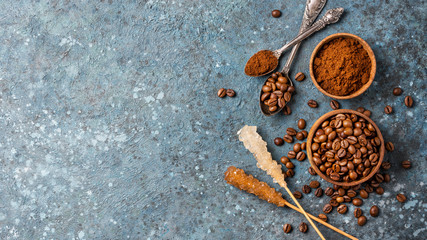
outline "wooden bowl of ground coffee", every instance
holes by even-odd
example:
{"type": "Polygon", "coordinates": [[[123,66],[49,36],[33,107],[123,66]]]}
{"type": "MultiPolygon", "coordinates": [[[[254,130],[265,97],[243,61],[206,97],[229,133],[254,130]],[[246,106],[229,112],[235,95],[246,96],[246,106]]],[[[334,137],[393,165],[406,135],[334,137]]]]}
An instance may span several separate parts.
{"type": "Polygon", "coordinates": [[[382,134],[378,127],[370,118],[359,112],[348,109],[339,109],[327,113],[322,116],[315,122],[311,128],[307,138],[307,145],[306,150],[311,166],[320,177],[333,184],[341,186],[354,186],[362,183],[370,179],[377,173],[381,166],[385,152],[385,146],[382,134]]]}
{"type": "Polygon", "coordinates": [[[368,44],[361,38],[355,35],[347,33],[339,33],[328,36],[317,45],[312,54],[310,61],[310,72],[311,78],[315,86],[324,94],[332,98],[339,99],[350,99],[358,96],[368,89],[374,79],[376,71],[376,61],[374,53],[368,44]]]}

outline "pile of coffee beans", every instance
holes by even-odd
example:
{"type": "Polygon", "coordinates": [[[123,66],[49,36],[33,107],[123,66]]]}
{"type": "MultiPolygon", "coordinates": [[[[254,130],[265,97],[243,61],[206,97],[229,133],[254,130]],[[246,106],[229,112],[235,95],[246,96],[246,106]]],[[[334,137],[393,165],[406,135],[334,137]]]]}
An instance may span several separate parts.
{"type": "MultiPolygon", "coordinates": [[[[279,111],[285,107],[286,103],[290,101],[292,97],[292,95],[295,91],[295,87],[291,86],[287,78],[283,76],[281,72],[276,72],[271,75],[263,86],[262,89],[262,93],[260,99],[262,104],[268,106],[269,112],[274,112],[279,111]]],[[[285,110],[288,111],[288,109],[285,110]]]]}
{"type": "Polygon", "coordinates": [[[377,135],[375,127],[365,119],[355,114],[338,114],[323,122],[319,128],[315,133],[311,147],[313,154],[313,161],[321,172],[334,181],[339,181],[350,182],[359,180],[369,175],[374,168],[378,165],[380,156],[379,151],[381,144],[381,140],[377,135]]]}

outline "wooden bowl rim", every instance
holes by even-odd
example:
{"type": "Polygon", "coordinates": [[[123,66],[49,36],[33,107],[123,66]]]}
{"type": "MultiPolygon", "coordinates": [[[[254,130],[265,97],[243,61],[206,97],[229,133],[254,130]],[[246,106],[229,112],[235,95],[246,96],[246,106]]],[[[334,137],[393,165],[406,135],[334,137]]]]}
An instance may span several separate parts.
{"type": "Polygon", "coordinates": [[[336,33],[329,36],[325,38],[317,45],[313,51],[310,59],[309,68],[311,79],[313,83],[319,91],[328,96],[335,99],[349,99],[354,98],[360,95],[366,91],[371,85],[375,77],[376,71],[376,59],[374,53],[368,43],[360,37],[353,34],[347,33],[336,33]],[[339,96],[331,94],[327,92],[322,88],[320,86],[315,79],[313,68],[314,59],[321,47],[328,42],[332,40],[340,37],[347,38],[352,38],[357,40],[363,47],[367,52],[371,60],[371,65],[372,63],[369,81],[364,85],[357,91],[349,95],[343,96],[339,96]]]}
{"type": "Polygon", "coordinates": [[[359,112],[349,109],[337,109],[339,110],[334,110],[327,113],[318,118],[311,128],[307,138],[307,147],[306,149],[308,158],[311,166],[320,177],[330,183],[335,184],[341,186],[354,186],[362,183],[368,180],[376,174],[379,170],[381,166],[384,157],[385,151],[384,140],[380,130],[373,120],[359,112]],[[379,153],[380,153],[379,161],[377,165],[371,173],[366,177],[354,182],[338,182],[331,179],[321,172],[313,161],[312,158],[312,152],[311,148],[313,136],[320,125],[327,119],[335,115],[340,114],[344,114],[346,113],[351,114],[355,114],[363,118],[373,125],[376,131],[377,135],[380,139],[381,144],[379,153]]]}

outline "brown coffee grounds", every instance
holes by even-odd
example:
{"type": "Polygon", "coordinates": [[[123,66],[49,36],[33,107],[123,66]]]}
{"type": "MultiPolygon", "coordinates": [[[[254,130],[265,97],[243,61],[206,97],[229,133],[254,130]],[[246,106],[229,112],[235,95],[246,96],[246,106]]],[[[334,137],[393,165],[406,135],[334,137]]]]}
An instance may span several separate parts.
{"type": "Polygon", "coordinates": [[[337,38],[325,44],[317,54],[315,58],[313,67],[315,79],[321,87],[327,92],[334,95],[343,96],[350,95],[358,90],[369,81],[371,69],[371,61],[367,52],[357,40],[350,38],[337,38]]]}
{"type": "Polygon", "coordinates": [[[278,63],[278,59],[274,56],[272,51],[267,50],[263,50],[258,52],[249,59],[245,67],[245,73],[250,76],[259,76],[269,72],[273,70],[277,67],[278,63]]]}

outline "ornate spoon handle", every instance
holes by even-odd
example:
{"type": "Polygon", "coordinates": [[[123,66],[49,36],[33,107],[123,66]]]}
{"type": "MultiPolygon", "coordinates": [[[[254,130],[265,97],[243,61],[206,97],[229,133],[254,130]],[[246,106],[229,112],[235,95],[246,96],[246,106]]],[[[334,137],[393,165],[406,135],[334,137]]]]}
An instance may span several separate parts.
{"type": "Polygon", "coordinates": [[[328,10],[324,16],[305,31],[292,40],[281,48],[277,50],[276,49],[273,53],[278,59],[282,53],[290,47],[300,42],[312,34],[322,29],[327,25],[329,24],[336,23],[340,18],[344,10],[343,8],[334,8],[336,9],[332,9],[328,10]]]}
{"type": "MultiPolygon", "coordinates": [[[[328,0],[307,0],[304,14],[301,26],[299,31],[299,35],[300,34],[309,27],[311,26],[314,21],[318,16],[324,7],[327,1],[328,0]]],[[[282,70],[282,73],[288,74],[290,70],[290,68],[294,58],[295,57],[301,43],[297,43],[293,48],[291,52],[287,61],[282,70]]]]}

